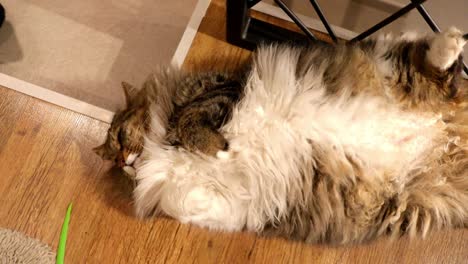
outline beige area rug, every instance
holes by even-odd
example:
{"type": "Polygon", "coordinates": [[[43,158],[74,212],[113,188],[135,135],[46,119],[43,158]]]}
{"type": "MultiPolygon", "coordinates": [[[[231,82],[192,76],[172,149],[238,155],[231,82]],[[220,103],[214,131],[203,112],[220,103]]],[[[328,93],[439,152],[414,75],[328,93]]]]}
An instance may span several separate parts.
{"type": "Polygon", "coordinates": [[[55,254],[50,247],[35,239],[30,238],[19,232],[0,228],[0,263],[17,264],[42,264],[55,263],[55,254]]]}
{"type": "Polygon", "coordinates": [[[31,1],[25,0],[1,0],[6,10],[6,22],[0,30],[0,72],[8,75],[112,111],[123,105],[125,99],[119,83],[124,80],[139,85],[158,64],[169,64],[198,0],[86,0],[74,1],[52,0],[31,1]]]}

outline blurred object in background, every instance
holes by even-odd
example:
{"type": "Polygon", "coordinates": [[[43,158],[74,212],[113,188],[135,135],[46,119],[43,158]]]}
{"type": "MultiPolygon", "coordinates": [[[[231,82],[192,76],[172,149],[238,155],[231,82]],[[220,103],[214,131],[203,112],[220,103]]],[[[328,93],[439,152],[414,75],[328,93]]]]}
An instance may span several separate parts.
{"type": "Polygon", "coordinates": [[[5,10],[0,2],[0,27],[2,26],[5,19],[5,10]]]}

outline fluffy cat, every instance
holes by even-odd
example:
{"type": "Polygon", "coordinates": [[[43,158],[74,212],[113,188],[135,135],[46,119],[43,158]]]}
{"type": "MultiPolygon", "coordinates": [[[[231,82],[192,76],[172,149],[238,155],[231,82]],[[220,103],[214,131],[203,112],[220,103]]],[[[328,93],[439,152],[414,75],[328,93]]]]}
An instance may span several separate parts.
{"type": "Polygon", "coordinates": [[[152,75],[147,79],[140,90],[125,82],[122,83],[127,103],[127,108],[116,113],[107,134],[106,143],[94,149],[97,154],[108,160],[114,160],[117,166],[122,168],[130,176],[134,176],[133,166],[143,149],[143,143],[144,135],[149,132],[149,117],[150,105],[158,103],[158,85],[174,87],[173,92],[170,96],[171,117],[167,126],[168,132],[165,139],[168,144],[183,147],[194,152],[198,151],[208,155],[214,155],[220,150],[227,150],[228,144],[224,137],[218,132],[219,127],[228,119],[233,106],[240,98],[242,94],[242,87],[238,75],[223,73],[201,73],[195,74],[176,72],[170,69],[162,70],[161,75],[172,74],[166,82],[162,83],[152,75]]]}
{"type": "Polygon", "coordinates": [[[467,39],[457,29],[452,28],[440,34],[428,36],[405,35],[398,37],[386,36],[353,44],[331,45],[318,43],[306,47],[273,44],[261,46],[252,56],[252,64],[245,83],[242,98],[233,107],[230,119],[222,125],[219,131],[229,143],[228,151],[220,152],[217,158],[173,146],[166,141],[174,106],[171,99],[178,87],[172,84],[178,77],[178,71],[166,71],[156,75],[158,96],[149,107],[149,126],[136,176],[137,185],[134,192],[136,214],[141,217],[164,214],[184,222],[219,230],[235,231],[248,230],[264,234],[273,234],[309,242],[323,242],[341,244],[366,241],[385,234],[396,236],[407,233],[425,235],[430,230],[445,227],[466,227],[468,223],[468,119],[466,90],[459,89],[458,81],[461,73],[461,53],[467,39]]]}

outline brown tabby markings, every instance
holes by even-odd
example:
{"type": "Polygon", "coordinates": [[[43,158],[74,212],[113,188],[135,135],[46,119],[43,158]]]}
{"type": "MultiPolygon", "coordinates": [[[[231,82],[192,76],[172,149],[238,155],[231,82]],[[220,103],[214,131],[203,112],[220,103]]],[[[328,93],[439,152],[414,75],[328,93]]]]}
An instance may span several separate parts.
{"type": "MultiPolygon", "coordinates": [[[[169,123],[167,141],[174,145],[179,145],[191,151],[198,151],[210,155],[214,155],[220,150],[227,150],[228,144],[224,137],[217,131],[220,127],[229,117],[233,106],[240,98],[242,91],[240,82],[222,73],[206,73],[204,74],[186,74],[178,77],[175,81],[177,86],[173,99],[174,111],[169,123]]],[[[144,134],[147,132],[149,124],[149,106],[155,102],[158,94],[157,90],[161,89],[150,77],[139,92],[129,84],[122,83],[128,104],[127,109],[117,113],[113,120],[105,143],[94,150],[105,159],[113,159],[119,167],[132,164],[125,164],[128,157],[131,153],[140,154],[143,149],[144,134]]]]}
{"type": "MultiPolygon", "coordinates": [[[[396,102],[404,108],[416,108],[421,111],[434,110],[455,114],[450,115],[444,120],[448,125],[447,131],[450,136],[457,136],[459,141],[447,145],[445,151],[429,153],[426,159],[424,169],[415,170],[410,173],[402,191],[398,192],[398,183],[391,184],[383,182],[367,181],[360,178],[362,164],[347,155],[347,163],[334,163],[327,159],[335,156],[326,152],[331,149],[320,146],[320,142],[309,142],[313,151],[322,153],[313,164],[302,164],[299,168],[314,168],[302,171],[301,192],[291,193],[288,198],[289,212],[280,219],[269,223],[263,232],[268,235],[279,235],[308,242],[322,242],[343,243],[365,241],[383,234],[389,234],[394,237],[405,233],[425,235],[430,228],[438,228],[445,226],[467,227],[468,181],[468,95],[458,90],[458,86],[462,65],[461,55],[447,70],[443,71],[428,62],[426,54],[430,45],[430,39],[422,39],[413,42],[403,41],[392,47],[385,54],[385,59],[390,60],[394,68],[391,76],[384,76],[379,71],[373,56],[376,45],[372,39],[349,46],[308,47],[302,50],[299,61],[308,62],[297,64],[318,67],[325,65],[324,82],[331,95],[339,93],[346,89],[352,89],[352,94],[367,93],[386,97],[392,102],[396,102]],[[385,93],[385,85],[392,88],[390,96],[385,93]],[[465,103],[457,104],[455,99],[465,103]],[[446,181],[441,183],[441,177],[446,181]]],[[[302,76],[309,68],[299,67],[297,75],[302,76]]]]}
{"type": "Polygon", "coordinates": [[[149,127],[148,103],[143,96],[143,91],[137,92],[132,86],[124,82],[122,83],[127,103],[127,107],[125,110],[117,112],[114,117],[111,126],[108,131],[106,140],[104,144],[95,148],[94,151],[103,158],[109,160],[114,160],[117,166],[122,167],[126,165],[125,162],[131,153],[141,153],[143,149],[143,137],[149,127]]]}
{"type": "Polygon", "coordinates": [[[387,53],[388,58],[391,59],[396,66],[399,74],[393,76],[389,85],[395,88],[395,95],[401,101],[406,101],[409,105],[414,106],[422,104],[430,104],[437,105],[441,101],[454,98],[457,94],[457,82],[459,82],[462,60],[460,56],[458,62],[453,64],[449,69],[442,71],[427,61],[426,54],[429,48],[429,40],[420,40],[415,42],[403,42],[392,50],[392,52],[387,53]]]}
{"type": "Polygon", "coordinates": [[[324,78],[324,83],[331,95],[351,90],[352,95],[363,93],[367,93],[379,96],[385,94],[385,86],[392,88],[391,93],[394,100],[409,107],[420,107],[424,105],[428,107],[437,106],[444,102],[457,96],[457,83],[459,82],[462,65],[462,58],[460,57],[458,62],[453,64],[449,69],[442,71],[428,62],[426,56],[430,43],[431,38],[425,38],[415,41],[401,41],[386,52],[383,59],[391,61],[395,68],[391,76],[382,76],[376,61],[376,40],[366,40],[361,42],[344,45],[331,45],[319,43],[301,49],[297,72],[297,76],[302,76],[312,67],[325,67],[324,78]]]}
{"type": "MultiPolygon", "coordinates": [[[[405,175],[405,183],[399,183],[385,177],[381,180],[364,178],[365,164],[356,157],[346,154],[345,159],[337,159],[333,149],[320,142],[307,141],[311,149],[321,154],[299,165],[301,179],[291,185],[291,190],[286,197],[288,212],[277,219],[271,220],[263,231],[309,242],[323,242],[342,243],[366,241],[383,234],[399,235],[405,233],[412,235],[418,233],[425,234],[430,229],[444,226],[468,227],[468,107],[466,94],[458,90],[457,82],[460,76],[461,56],[451,67],[443,71],[426,61],[431,38],[413,41],[401,41],[391,45],[383,55],[378,53],[378,44],[372,40],[346,45],[331,46],[319,44],[300,49],[300,56],[297,71],[297,76],[304,76],[311,67],[324,69],[323,81],[331,96],[349,91],[352,95],[367,93],[387,98],[390,102],[399,104],[404,108],[415,108],[423,112],[427,110],[440,110],[445,116],[447,138],[456,136],[458,140],[444,145],[445,149],[436,148],[424,158],[424,168],[414,170],[405,175]],[[382,72],[379,68],[381,61],[390,62],[393,70],[389,73],[382,72]],[[458,105],[454,99],[462,101],[458,105]]],[[[175,107],[169,125],[168,141],[191,150],[198,150],[211,154],[226,147],[226,140],[217,130],[224,120],[229,117],[232,106],[241,96],[241,85],[237,82],[217,80],[210,77],[189,76],[179,78],[176,83],[180,86],[173,100],[175,107]]],[[[111,155],[117,149],[115,141],[125,142],[124,135],[119,139],[119,131],[127,126],[134,127],[145,123],[145,114],[140,114],[130,107],[115,119],[109,133],[107,145],[111,147],[111,155]],[[129,122],[124,121],[132,118],[141,121],[129,122]]],[[[144,87],[149,87],[141,97],[154,101],[158,87],[150,82],[144,87]]]]}
{"type": "Polygon", "coordinates": [[[230,81],[216,87],[206,92],[195,97],[190,103],[183,105],[176,109],[171,121],[172,132],[170,129],[168,137],[170,143],[174,145],[179,144],[190,151],[198,151],[210,155],[214,155],[220,150],[227,150],[228,146],[228,142],[218,131],[225,121],[229,120],[233,106],[240,98],[242,92],[240,83],[236,81],[230,81]]]}

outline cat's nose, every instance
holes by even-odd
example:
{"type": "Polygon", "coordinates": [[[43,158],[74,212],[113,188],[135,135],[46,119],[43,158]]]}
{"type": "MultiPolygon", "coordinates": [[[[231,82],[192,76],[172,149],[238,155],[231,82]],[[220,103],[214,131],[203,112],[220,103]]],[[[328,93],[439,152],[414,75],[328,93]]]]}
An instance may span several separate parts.
{"type": "Polygon", "coordinates": [[[117,157],[115,163],[116,161],[116,165],[119,167],[123,167],[127,164],[125,164],[125,159],[124,161],[123,157],[117,157]]]}
{"type": "Polygon", "coordinates": [[[223,149],[221,150],[225,151],[229,150],[229,143],[226,141],[224,144],[223,149]]]}

